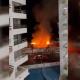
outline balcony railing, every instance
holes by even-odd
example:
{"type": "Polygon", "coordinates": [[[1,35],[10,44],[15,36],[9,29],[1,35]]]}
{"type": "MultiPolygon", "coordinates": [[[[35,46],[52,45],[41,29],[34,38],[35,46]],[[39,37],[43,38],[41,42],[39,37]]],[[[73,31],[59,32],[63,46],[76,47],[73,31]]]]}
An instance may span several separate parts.
{"type": "Polygon", "coordinates": [[[22,13],[26,14],[26,10],[24,10],[20,7],[15,7],[14,12],[21,13],[22,13]]]}
{"type": "Polygon", "coordinates": [[[20,36],[15,35],[14,38],[14,45],[18,45],[19,44],[27,41],[27,38],[23,38],[19,35],[20,36]]]}
{"type": "Polygon", "coordinates": [[[12,10],[15,12],[20,13],[24,13],[25,15],[26,11],[26,6],[19,3],[13,2],[14,9],[12,10]]]}
{"type": "Polygon", "coordinates": [[[26,56],[27,55],[24,50],[25,49],[20,49],[22,50],[16,51],[14,55],[15,55],[14,58],[15,56],[15,61],[16,61],[26,56]]]}
{"type": "Polygon", "coordinates": [[[14,29],[24,28],[28,27],[25,25],[14,25],[14,29]]]}

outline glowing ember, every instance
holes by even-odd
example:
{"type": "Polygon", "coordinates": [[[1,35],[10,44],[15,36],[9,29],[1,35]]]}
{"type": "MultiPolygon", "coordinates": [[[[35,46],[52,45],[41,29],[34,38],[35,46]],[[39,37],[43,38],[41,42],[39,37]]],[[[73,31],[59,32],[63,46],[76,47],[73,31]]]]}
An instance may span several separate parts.
{"type": "Polygon", "coordinates": [[[49,45],[50,43],[50,41],[47,41],[46,44],[49,45]]]}
{"type": "Polygon", "coordinates": [[[33,42],[30,44],[35,45],[37,44],[33,42]]]}

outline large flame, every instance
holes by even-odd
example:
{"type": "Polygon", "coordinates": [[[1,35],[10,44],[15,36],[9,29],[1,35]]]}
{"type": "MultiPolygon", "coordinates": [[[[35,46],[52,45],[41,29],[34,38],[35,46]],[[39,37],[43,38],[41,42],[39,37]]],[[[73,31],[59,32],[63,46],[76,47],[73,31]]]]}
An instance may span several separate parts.
{"type": "Polygon", "coordinates": [[[34,48],[43,48],[48,47],[48,46],[50,43],[51,35],[50,34],[47,30],[43,24],[41,24],[38,26],[38,30],[36,30],[36,31],[33,35],[32,43],[30,44],[32,44],[34,48]]]}
{"type": "Polygon", "coordinates": [[[38,5],[34,7],[33,12],[36,20],[39,24],[36,26],[37,30],[35,32],[32,36],[33,38],[31,42],[31,44],[32,44],[34,48],[44,48],[48,47],[49,43],[50,45],[51,36],[50,31],[51,33],[51,28],[48,15],[46,14],[45,9],[38,5]]]}

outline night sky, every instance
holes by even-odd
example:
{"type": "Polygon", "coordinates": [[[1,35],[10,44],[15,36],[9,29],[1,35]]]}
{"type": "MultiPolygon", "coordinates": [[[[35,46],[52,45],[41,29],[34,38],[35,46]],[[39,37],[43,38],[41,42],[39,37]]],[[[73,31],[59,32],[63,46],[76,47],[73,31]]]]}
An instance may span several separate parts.
{"type": "Polygon", "coordinates": [[[0,0],[0,5],[4,6],[9,4],[9,0],[0,0]]]}
{"type": "Polygon", "coordinates": [[[69,35],[69,39],[73,38],[72,39],[72,40],[76,40],[77,38],[80,34],[80,11],[79,2],[80,0],[76,0],[72,1],[74,0],[69,0],[69,16],[68,14],[69,20],[69,30],[70,28],[69,32],[70,34],[69,35]]]}
{"type": "MultiPolygon", "coordinates": [[[[32,11],[33,9],[36,5],[40,5],[42,8],[41,4],[42,6],[42,0],[27,0],[27,7],[26,5],[27,9],[26,7],[27,13],[27,18],[28,16],[27,23],[28,30],[27,37],[28,35],[28,40],[29,42],[32,38],[32,34],[34,33],[35,29],[34,29],[36,24],[38,24],[36,21],[32,11]]],[[[58,37],[58,24],[57,26],[58,19],[58,15],[56,19],[57,20],[53,20],[51,22],[50,20],[51,26],[54,26],[54,30],[52,27],[52,33],[51,33],[53,37],[53,34],[57,35],[55,36],[58,37]]],[[[58,13],[58,10],[56,10],[57,12],[55,13],[58,13]]]]}

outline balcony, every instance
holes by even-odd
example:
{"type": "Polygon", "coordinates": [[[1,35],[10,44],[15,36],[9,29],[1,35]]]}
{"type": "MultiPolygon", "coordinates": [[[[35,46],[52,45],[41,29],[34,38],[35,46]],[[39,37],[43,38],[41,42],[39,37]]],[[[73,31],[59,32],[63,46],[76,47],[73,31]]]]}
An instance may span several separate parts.
{"type": "Polygon", "coordinates": [[[27,15],[26,14],[13,12],[12,15],[13,18],[24,19],[26,19],[27,15]]]}
{"type": "Polygon", "coordinates": [[[24,34],[22,33],[27,33],[27,28],[22,28],[18,29],[14,29],[13,34],[15,35],[24,34]]]}
{"type": "Polygon", "coordinates": [[[20,44],[14,46],[14,51],[17,51],[26,47],[27,47],[28,43],[26,42],[24,42],[20,44]]]}
{"type": "Polygon", "coordinates": [[[28,68],[23,68],[25,67],[21,66],[19,67],[18,68],[16,74],[16,80],[24,80],[24,78],[27,78],[25,77],[29,75],[28,68]]]}
{"type": "Polygon", "coordinates": [[[24,28],[28,27],[25,25],[17,25],[19,26],[15,25],[14,24],[14,29],[24,28]]]}
{"type": "Polygon", "coordinates": [[[26,6],[21,6],[23,5],[19,6],[15,6],[14,8],[14,12],[18,13],[22,13],[26,14],[26,6]]]}
{"type": "Polygon", "coordinates": [[[26,5],[26,0],[11,0],[17,3],[21,3],[20,4],[26,5]]]}

